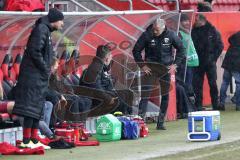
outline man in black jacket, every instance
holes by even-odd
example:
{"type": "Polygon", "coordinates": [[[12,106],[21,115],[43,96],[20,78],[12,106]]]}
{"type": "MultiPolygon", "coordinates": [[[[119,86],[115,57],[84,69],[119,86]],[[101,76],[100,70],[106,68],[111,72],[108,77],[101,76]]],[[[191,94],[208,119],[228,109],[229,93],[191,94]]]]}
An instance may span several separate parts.
{"type": "Polygon", "coordinates": [[[38,19],[32,31],[27,44],[25,52],[23,56],[22,62],[20,66],[20,71],[17,84],[16,85],[13,92],[15,99],[15,106],[13,110],[13,114],[19,115],[24,117],[23,136],[23,142],[20,147],[34,148],[40,146],[44,146],[37,139],[39,123],[39,120],[42,114],[46,95],[48,88],[48,79],[50,74],[50,70],[53,57],[54,56],[52,44],[51,33],[55,30],[62,29],[64,16],[61,12],[54,8],[50,9],[48,15],[38,19]]]}
{"type": "Polygon", "coordinates": [[[196,15],[196,19],[193,30],[192,31],[192,37],[199,59],[199,66],[194,69],[193,87],[196,95],[196,106],[198,110],[202,110],[203,88],[204,75],[206,73],[208,80],[209,85],[210,87],[210,91],[212,106],[214,110],[218,109],[218,90],[216,82],[217,78],[216,65],[216,63],[223,49],[223,43],[221,39],[221,35],[220,34],[214,26],[208,22],[205,16],[201,14],[196,15]]]}
{"type": "MultiPolygon", "coordinates": [[[[109,74],[110,66],[111,68],[112,57],[111,50],[109,46],[107,45],[101,45],[97,47],[96,57],[94,57],[92,62],[86,70],[84,70],[83,74],[80,80],[80,84],[81,86],[85,86],[89,88],[86,92],[92,92],[92,89],[94,94],[93,94],[92,98],[98,99],[102,101],[99,106],[94,99],[93,102],[94,106],[97,104],[98,106],[94,107],[93,110],[95,115],[99,114],[100,115],[103,113],[107,113],[115,111],[120,111],[124,114],[130,114],[131,108],[131,104],[133,97],[133,95],[131,91],[127,90],[115,90],[113,84],[111,77],[111,74],[109,74]]],[[[89,112],[89,116],[91,116],[93,112],[89,112]]]]}
{"type": "MultiPolygon", "coordinates": [[[[109,76],[107,72],[108,70],[108,66],[110,63],[112,59],[112,56],[110,50],[107,46],[101,45],[97,47],[96,55],[93,59],[91,64],[90,64],[86,70],[85,69],[80,80],[80,85],[99,90],[103,91],[101,92],[102,96],[105,102],[110,105],[114,104],[114,102],[117,98],[113,96],[107,92],[105,92],[113,89],[113,85],[111,79],[110,81],[109,76]]],[[[92,95],[95,97],[97,97],[97,95],[92,95]]],[[[96,91],[95,94],[98,94],[96,91]]]]}
{"type": "Polygon", "coordinates": [[[180,39],[174,32],[167,29],[165,25],[165,20],[158,18],[153,24],[148,27],[146,31],[142,34],[136,43],[133,49],[133,55],[136,62],[141,69],[145,74],[142,78],[141,83],[141,100],[139,106],[139,114],[144,117],[145,117],[148,100],[153,89],[154,82],[159,79],[160,85],[162,98],[161,99],[161,103],[158,121],[157,125],[157,129],[164,130],[166,129],[163,124],[165,115],[167,110],[169,98],[170,80],[170,73],[176,70],[176,68],[181,62],[185,57],[185,50],[182,43],[180,39]],[[145,48],[145,60],[143,60],[141,53],[145,48]],[[174,60],[173,46],[177,51],[176,57],[174,60]]]}
{"type": "Polygon", "coordinates": [[[220,104],[219,109],[224,110],[225,110],[225,106],[226,92],[232,78],[232,76],[234,77],[236,85],[236,89],[235,93],[236,99],[236,110],[239,111],[240,111],[240,31],[239,31],[230,36],[230,37],[228,40],[230,44],[230,45],[226,53],[222,66],[222,68],[224,68],[223,80],[221,85],[220,94],[220,104]]]}

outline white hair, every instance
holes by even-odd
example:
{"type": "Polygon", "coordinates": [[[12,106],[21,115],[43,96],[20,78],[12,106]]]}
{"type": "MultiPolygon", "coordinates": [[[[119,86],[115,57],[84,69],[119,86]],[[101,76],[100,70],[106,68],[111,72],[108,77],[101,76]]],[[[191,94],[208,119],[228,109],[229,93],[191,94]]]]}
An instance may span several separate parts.
{"type": "Polygon", "coordinates": [[[160,18],[160,17],[156,19],[153,23],[153,25],[158,26],[161,28],[165,28],[165,20],[160,18]]]}

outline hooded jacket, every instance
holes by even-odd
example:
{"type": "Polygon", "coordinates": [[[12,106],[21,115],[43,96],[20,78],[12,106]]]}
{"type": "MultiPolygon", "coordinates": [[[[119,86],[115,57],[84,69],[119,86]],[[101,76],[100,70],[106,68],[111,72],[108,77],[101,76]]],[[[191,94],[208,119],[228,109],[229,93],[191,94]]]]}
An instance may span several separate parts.
{"type": "Polygon", "coordinates": [[[226,53],[222,66],[223,68],[229,70],[229,71],[233,71],[240,72],[240,31],[238,31],[238,32],[230,36],[230,38],[228,40],[230,44],[230,45],[226,53]]]}
{"type": "Polygon", "coordinates": [[[220,33],[219,33],[213,25],[208,22],[203,26],[199,27],[194,27],[192,31],[192,39],[199,58],[199,63],[200,67],[203,66],[207,66],[212,64],[216,64],[217,59],[218,59],[222,52],[224,45],[223,47],[223,42],[222,42],[220,33]]]}
{"type": "Polygon", "coordinates": [[[13,89],[13,93],[15,100],[15,106],[13,110],[13,114],[18,114],[16,115],[31,117],[39,120],[42,114],[45,100],[48,89],[48,80],[50,73],[50,67],[52,62],[53,56],[53,49],[52,45],[51,32],[54,31],[50,24],[47,16],[44,16],[36,21],[35,25],[28,40],[26,48],[23,57],[20,67],[20,71],[17,83],[13,89]]]}

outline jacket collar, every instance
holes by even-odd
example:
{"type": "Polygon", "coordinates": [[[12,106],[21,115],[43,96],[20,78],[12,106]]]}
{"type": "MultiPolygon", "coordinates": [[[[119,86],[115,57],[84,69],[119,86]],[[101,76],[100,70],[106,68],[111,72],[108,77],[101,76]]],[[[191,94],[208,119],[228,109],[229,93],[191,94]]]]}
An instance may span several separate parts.
{"type": "Polygon", "coordinates": [[[100,58],[96,57],[94,57],[93,60],[93,64],[97,65],[98,67],[102,67],[103,71],[106,72],[104,71],[109,71],[111,67],[111,64],[108,65],[104,64],[104,63],[100,58]]]}

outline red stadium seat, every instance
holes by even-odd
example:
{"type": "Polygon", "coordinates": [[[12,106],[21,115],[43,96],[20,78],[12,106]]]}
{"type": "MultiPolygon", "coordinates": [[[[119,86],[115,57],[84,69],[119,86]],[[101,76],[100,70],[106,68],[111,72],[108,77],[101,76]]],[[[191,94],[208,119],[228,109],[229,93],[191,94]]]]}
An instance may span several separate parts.
{"type": "Polygon", "coordinates": [[[181,3],[182,4],[188,4],[189,2],[189,0],[182,0],[181,3]]]}
{"type": "Polygon", "coordinates": [[[0,113],[0,122],[11,121],[18,121],[19,120],[17,115],[10,114],[6,113],[0,113]]]}
{"type": "Polygon", "coordinates": [[[13,66],[16,76],[16,80],[17,79],[19,74],[20,66],[22,59],[22,55],[20,54],[18,54],[15,59],[13,66]]]}
{"type": "MultiPolygon", "coordinates": [[[[238,11],[240,8],[240,0],[215,0],[212,9],[213,7],[213,11],[238,11]]],[[[152,0],[148,2],[150,2],[159,7],[165,10],[173,10],[175,9],[174,4],[167,2],[165,1],[167,0],[158,0],[156,1],[152,0]]],[[[198,1],[196,0],[181,0],[181,9],[192,9],[196,11],[198,1]]]]}
{"type": "Polygon", "coordinates": [[[192,4],[196,4],[199,3],[195,0],[189,0],[189,3],[192,4]]]}
{"type": "Polygon", "coordinates": [[[3,74],[3,79],[7,81],[11,81],[9,70],[9,64],[12,63],[12,56],[8,54],[7,55],[6,54],[2,63],[1,67],[3,74]]]}
{"type": "Polygon", "coordinates": [[[0,83],[4,82],[3,81],[3,73],[1,67],[0,69],[0,83]]]}
{"type": "MultiPolygon", "coordinates": [[[[232,0],[232,4],[235,5],[239,4],[239,0],[232,0]]],[[[239,6],[238,7],[239,9],[239,6]]]]}
{"type": "Polygon", "coordinates": [[[61,56],[61,57],[59,61],[59,65],[57,73],[59,77],[60,76],[63,75],[65,71],[65,64],[67,60],[68,56],[68,52],[66,51],[64,51],[61,56]]]}
{"type": "Polygon", "coordinates": [[[0,113],[0,122],[2,122],[10,120],[10,115],[7,113],[0,113]]]}
{"type": "Polygon", "coordinates": [[[30,12],[38,10],[39,11],[44,11],[45,9],[44,5],[42,4],[41,0],[6,0],[5,10],[8,11],[30,11],[30,12]]]}
{"type": "Polygon", "coordinates": [[[17,75],[15,70],[12,66],[9,72],[10,72],[10,79],[14,86],[15,82],[16,84],[17,79],[17,75]]]}
{"type": "Polygon", "coordinates": [[[5,55],[3,62],[1,66],[1,67],[3,74],[3,80],[5,81],[12,86],[13,86],[13,85],[16,81],[16,73],[13,67],[13,59],[11,55],[7,54],[8,55],[5,55]]]}
{"type": "Polygon", "coordinates": [[[77,50],[73,50],[72,55],[71,53],[71,58],[73,62],[72,63],[73,70],[72,74],[76,74],[78,66],[76,66],[78,62],[80,54],[77,50]]]}

